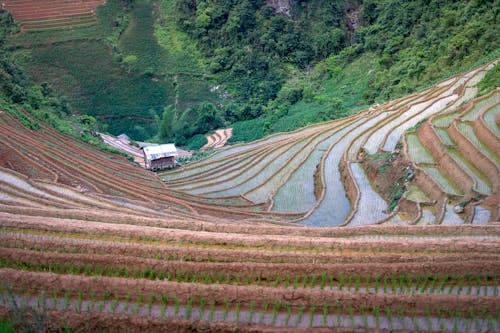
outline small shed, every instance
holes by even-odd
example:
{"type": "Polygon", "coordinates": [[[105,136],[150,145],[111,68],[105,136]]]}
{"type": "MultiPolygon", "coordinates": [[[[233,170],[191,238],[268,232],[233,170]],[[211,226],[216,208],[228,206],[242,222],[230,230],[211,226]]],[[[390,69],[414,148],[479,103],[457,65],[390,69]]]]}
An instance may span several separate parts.
{"type": "Polygon", "coordinates": [[[121,134],[117,136],[118,139],[123,142],[127,143],[131,141],[129,137],[125,134],[121,134]]]}
{"type": "Polygon", "coordinates": [[[174,144],[163,144],[161,145],[155,145],[147,146],[143,147],[144,158],[145,164],[146,169],[153,170],[157,170],[171,167],[175,166],[176,162],[175,158],[179,155],[174,144]]]}

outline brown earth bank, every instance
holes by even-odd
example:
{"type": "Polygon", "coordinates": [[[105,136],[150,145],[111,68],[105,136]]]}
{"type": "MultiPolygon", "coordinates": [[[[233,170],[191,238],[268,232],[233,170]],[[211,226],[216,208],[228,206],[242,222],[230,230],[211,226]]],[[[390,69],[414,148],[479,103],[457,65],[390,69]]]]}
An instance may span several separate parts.
{"type": "MultiPolygon", "coordinates": [[[[152,245],[155,250],[154,255],[159,253],[182,254],[197,256],[199,252],[201,256],[209,257],[213,254],[227,255],[228,261],[237,261],[242,256],[248,256],[253,257],[255,252],[255,258],[282,260],[289,258],[299,262],[333,261],[346,262],[344,255],[394,255],[390,257],[381,257],[381,262],[392,262],[407,259],[417,262],[426,261],[444,261],[445,257],[435,259],[437,255],[463,254],[466,261],[469,254],[487,254],[494,255],[499,253],[499,242],[495,239],[480,238],[476,240],[458,239],[440,242],[436,241],[429,241],[429,246],[425,246],[425,240],[408,241],[404,240],[348,240],[338,239],[330,242],[331,247],[296,246],[292,243],[259,243],[255,244],[249,243],[245,244],[241,241],[212,243],[203,241],[191,242],[187,239],[165,238],[161,240],[152,240],[139,237],[137,238],[121,237],[116,235],[92,234],[77,232],[42,231],[19,228],[8,228],[4,225],[4,232],[12,232],[81,240],[115,242],[119,248],[126,248],[132,245],[131,252],[134,245],[152,245]],[[294,259],[304,254],[304,259],[294,259]],[[223,252],[212,252],[217,249],[223,252]],[[172,253],[168,250],[172,247],[172,253]],[[235,253],[235,250],[242,253],[235,253]],[[167,249],[163,249],[166,245],[167,249]]],[[[457,257],[447,257],[453,260],[457,257]]],[[[362,258],[360,262],[366,262],[362,258]]]]}
{"type": "Polygon", "coordinates": [[[437,181],[421,168],[415,167],[415,175],[416,173],[415,182],[426,194],[428,194],[431,199],[435,201],[440,201],[449,195],[440,185],[437,181]]]}
{"type": "Polygon", "coordinates": [[[426,121],[415,131],[421,143],[427,148],[439,167],[454,183],[458,185],[465,195],[470,197],[474,195],[472,191],[474,183],[472,179],[458,164],[450,155],[447,149],[441,141],[441,139],[432,126],[431,122],[426,121]]]}
{"type": "MultiPolygon", "coordinates": [[[[6,142],[2,140],[0,148],[0,166],[6,168],[13,170],[34,179],[40,179],[52,181],[57,181],[58,176],[54,172],[42,165],[34,161],[25,155],[20,152],[15,148],[6,142]]],[[[0,136],[3,139],[1,135],[0,136]]]]}
{"type": "MultiPolygon", "coordinates": [[[[327,235],[323,237],[310,237],[290,235],[289,228],[277,227],[272,231],[282,230],[282,235],[276,234],[265,234],[266,226],[261,235],[254,235],[250,233],[239,233],[199,231],[195,233],[189,230],[172,229],[152,227],[146,228],[142,226],[83,221],[58,218],[43,218],[5,213],[0,213],[0,225],[4,227],[23,229],[39,230],[62,233],[80,233],[84,235],[108,236],[112,238],[121,237],[154,241],[179,241],[201,244],[217,244],[222,246],[233,245],[239,247],[249,246],[254,247],[293,246],[298,248],[325,249],[338,248],[358,250],[362,248],[387,252],[396,251],[433,252],[442,251],[446,252],[469,251],[497,253],[500,247],[500,240],[488,237],[495,236],[500,229],[500,225],[474,226],[435,226],[395,228],[376,228],[370,227],[354,228],[339,228],[347,232],[338,238],[333,235],[327,235]],[[437,237],[428,239],[424,237],[419,239],[384,239],[392,234],[383,232],[390,229],[401,231],[394,234],[408,237],[419,236],[418,230],[425,236],[437,237]],[[367,231],[367,235],[376,237],[380,235],[382,239],[361,239],[351,238],[347,235],[362,237],[363,231],[367,231]],[[486,238],[476,237],[469,239],[459,237],[471,235],[484,235],[486,238]],[[458,238],[442,239],[436,239],[449,234],[453,235],[458,238]],[[414,231],[406,234],[406,230],[414,231]]],[[[257,231],[254,225],[253,233],[257,231]]],[[[112,222],[112,214],[109,221],[112,222]]]]}
{"type": "MultiPolygon", "coordinates": [[[[23,215],[27,218],[31,217],[48,218],[52,218],[56,219],[61,218],[71,220],[76,220],[92,222],[105,222],[113,224],[132,224],[140,226],[145,226],[167,228],[171,228],[175,227],[181,229],[198,228],[203,229],[203,227],[199,227],[202,222],[202,217],[197,218],[194,216],[169,216],[168,219],[157,217],[147,216],[141,211],[134,211],[124,208],[116,212],[108,210],[99,209],[91,207],[66,209],[61,209],[57,207],[44,208],[34,207],[23,207],[22,210],[15,206],[0,205],[2,213],[13,214],[10,216],[23,215]]],[[[98,197],[93,198],[98,200],[98,197]]]]}
{"type": "MultiPolygon", "coordinates": [[[[66,332],[66,328],[70,328],[76,332],[93,332],[108,333],[122,332],[141,333],[145,332],[152,333],[191,333],[195,332],[202,333],[270,333],[274,332],[279,333],[285,333],[290,332],[291,327],[271,327],[254,324],[231,323],[225,322],[212,322],[196,320],[186,320],[174,318],[160,318],[144,317],[122,314],[100,313],[85,313],[46,311],[46,332],[66,332]]],[[[387,331],[378,329],[360,329],[336,327],[316,327],[308,328],[294,327],[292,332],[303,333],[309,332],[326,333],[381,333],[387,331]]],[[[0,317],[7,319],[13,316],[12,311],[5,307],[0,306],[0,317]]],[[[408,333],[411,331],[401,330],[390,330],[394,333],[408,333]]]]}
{"type": "Polygon", "coordinates": [[[233,276],[249,277],[253,279],[260,278],[270,280],[288,277],[320,275],[325,273],[336,276],[343,275],[366,277],[407,275],[414,276],[418,275],[423,276],[427,274],[431,276],[440,275],[468,275],[474,272],[493,277],[500,275],[500,260],[478,261],[469,262],[465,261],[410,263],[403,262],[397,263],[367,263],[357,264],[353,263],[341,264],[306,264],[238,262],[226,263],[199,262],[169,261],[130,257],[118,255],[75,254],[42,252],[19,249],[12,249],[0,248],[0,257],[9,263],[15,263],[37,265],[52,265],[56,263],[63,265],[73,265],[110,268],[111,267],[118,271],[126,270],[132,271],[142,271],[169,272],[174,274],[178,272],[204,274],[229,274],[233,276]]]}
{"type": "Polygon", "coordinates": [[[500,150],[498,142],[499,142],[499,138],[493,131],[485,122],[483,118],[479,118],[481,119],[475,121],[473,127],[474,125],[474,131],[479,139],[483,142],[498,155],[500,155],[500,150]]]}
{"type": "Polygon", "coordinates": [[[499,259],[500,254],[478,253],[471,251],[464,253],[433,253],[429,254],[385,253],[370,254],[365,252],[336,254],[332,253],[295,253],[288,250],[278,251],[265,251],[210,249],[141,244],[129,242],[112,242],[71,239],[48,239],[28,238],[18,235],[1,235],[0,240],[1,246],[5,248],[16,248],[28,250],[69,253],[121,255],[133,257],[168,259],[199,262],[200,261],[223,262],[254,262],[319,264],[332,263],[393,263],[402,262],[409,263],[414,262],[493,261],[499,259]]]}
{"type": "Polygon", "coordinates": [[[351,204],[351,210],[349,215],[346,219],[346,222],[350,220],[354,213],[358,208],[358,202],[360,195],[360,191],[358,186],[354,179],[349,163],[344,156],[344,158],[340,160],[339,167],[342,182],[344,185],[345,192],[347,197],[351,204]]]}
{"type": "Polygon", "coordinates": [[[176,295],[181,302],[186,302],[191,298],[203,298],[207,300],[214,300],[219,304],[227,303],[233,305],[254,303],[257,308],[278,302],[289,304],[295,311],[302,305],[307,306],[329,304],[336,304],[346,309],[350,307],[357,313],[362,313],[365,309],[382,308],[389,308],[395,311],[404,309],[406,315],[437,315],[442,311],[462,312],[467,317],[470,309],[480,311],[485,316],[496,316],[500,306],[497,297],[460,295],[405,295],[357,293],[331,290],[292,290],[284,288],[273,288],[252,286],[212,285],[158,281],[153,281],[141,279],[71,276],[43,273],[26,272],[9,269],[0,269],[0,276],[5,283],[13,286],[13,293],[38,293],[43,290],[49,294],[55,291],[59,293],[81,293],[83,297],[89,298],[91,294],[95,298],[125,299],[126,295],[148,294],[159,295],[176,295]]]}
{"type": "Polygon", "coordinates": [[[456,120],[450,124],[448,130],[448,134],[456,143],[458,148],[463,155],[489,178],[492,183],[493,192],[497,192],[500,181],[500,176],[499,167],[491,160],[473,143],[458,129],[456,120]]]}

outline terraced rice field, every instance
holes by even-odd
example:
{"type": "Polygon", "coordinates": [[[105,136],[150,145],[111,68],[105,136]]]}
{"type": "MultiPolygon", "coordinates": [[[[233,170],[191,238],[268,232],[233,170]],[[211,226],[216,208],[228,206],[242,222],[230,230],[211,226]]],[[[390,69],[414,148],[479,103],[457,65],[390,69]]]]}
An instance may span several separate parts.
{"type": "MultiPolygon", "coordinates": [[[[381,105],[344,120],[307,127],[295,132],[278,134],[254,143],[226,148],[200,163],[162,175],[168,187],[195,195],[213,198],[242,197],[256,204],[265,204],[268,212],[287,214],[302,214],[297,221],[300,225],[319,226],[336,226],[348,224],[358,210],[367,194],[359,191],[362,186],[365,192],[371,192],[366,179],[353,175],[352,163],[362,163],[362,153],[393,152],[406,130],[413,129],[404,137],[403,152],[413,167],[420,170],[416,182],[439,204],[433,211],[443,211],[443,198],[449,196],[458,201],[467,201],[471,199],[492,202],[488,197],[497,198],[496,182],[494,174],[498,172],[497,161],[498,157],[491,146],[485,143],[489,151],[484,153],[492,162],[486,167],[491,169],[485,173],[486,166],[476,165],[464,151],[463,144],[455,142],[454,135],[448,131],[448,127],[468,125],[474,131],[472,121],[463,119],[473,113],[475,120],[490,123],[496,119],[495,106],[498,93],[494,93],[471,102],[472,92],[477,91],[476,85],[492,66],[488,64],[437,84],[433,87],[398,100],[381,105]],[[428,119],[433,119],[430,125],[422,126],[428,133],[420,129],[422,123],[429,123],[428,119]]],[[[383,219],[382,209],[372,208],[372,219],[363,219],[355,224],[371,224],[383,219]]],[[[478,138],[472,145],[483,152],[482,139],[478,138]]],[[[462,221],[470,221],[471,213],[469,209],[466,214],[461,216],[462,221]]],[[[482,208],[492,211],[496,208],[488,204],[482,208]]],[[[439,224],[444,214],[433,218],[439,224]]],[[[362,216],[370,216],[369,208],[362,216]]]]}
{"type": "Polygon", "coordinates": [[[183,331],[198,325],[228,331],[236,326],[242,331],[259,330],[270,327],[300,330],[350,327],[370,330],[404,328],[409,330],[452,331],[454,326],[468,327],[468,331],[496,330],[498,326],[498,252],[498,230],[491,226],[461,229],[466,235],[455,235],[456,230],[442,226],[424,230],[417,226],[409,228],[381,227],[366,232],[407,235],[389,240],[379,240],[362,237],[358,239],[332,230],[330,235],[288,236],[275,235],[283,228],[267,226],[265,235],[242,233],[232,240],[226,237],[231,235],[211,232],[199,232],[197,240],[185,238],[181,229],[144,228],[131,225],[105,228],[106,223],[82,223],[69,219],[46,218],[42,227],[38,218],[11,219],[2,213],[0,275],[14,288],[5,292],[0,304],[10,307],[14,301],[21,307],[30,305],[62,321],[70,314],[75,322],[96,318],[103,318],[96,324],[108,329],[139,328],[146,322],[151,331],[159,331],[174,324],[186,327],[183,331]],[[424,235],[436,232],[436,228],[451,232],[451,238],[435,239],[424,235]],[[489,238],[481,238],[481,233],[489,233],[489,238]]]}
{"type": "Polygon", "coordinates": [[[232,137],[233,130],[232,128],[228,128],[226,129],[220,129],[211,134],[206,136],[207,142],[201,149],[201,150],[205,150],[211,148],[216,149],[224,147],[229,139],[232,137]]]}
{"type": "Polygon", "coordinates": [[[485,112],[484,113],[482,117],[487,126],[499,137],[500,137],[500,128],[497,123],[496,119],[499,119],[500,111],[500,104],[495,104],[494,106],[489,109],[485,112]]]}
{"type": "Polygon", "coordinates": [[[493,97],[499,90],[457,106],[456,102],[483,77],[488,65],[448,79],[426,90],[344,119],[311,126],[297,131],[274,135],[256,142],[221,148],[204,160],[160,175],[144,170],[121,156],[110,154],[59,133],[41,123],[39,130],[29,130],[15,115],[0,111],[0,315],[6,317],[15,312],[34,311],[52,325],[86,331],[178,332],[333,331],[377,332],[384,330],[455,332],[494,332],[500,330],[500,226],[498,214],[499,171],[495,137],[483,132],[492,126],[491,103],[475,104],[493,97]],[[365,172],[366,157],[372,152],[384,156],[400,156],[411,175],[404,180],[408,190],[392,212],[387,208],[392,201],[379,192],[372,174],[365,172]],[[471,107],[482,109],[472,121],[463,119],[471,107]],[[465,181],[456,175],[469,175],[465,181]]]}
{"type": "Polygon", "coordinates": [[[406,136],[406,140],[408,147],[408,155],[411,160],[418,164],[424,163],[431,164],[435,164],[435,160],[432,156],[419,140],[417,135],[414,133],[408,133],[406,136]]]}
{"type": "Polygon", "coordinates": [[[28,0],[3,0],[2,7],[10,12],[16,21],[20,22],[22,30],[45,30],[91,26],[97,23],[95,15],[96,7],[105,3],[105,0],[50,0],[46,1],[28,0]]]}
{"type": "Polygon", "coordinates": [[[325,153],[331,145],[340,139],[344,135],[356,127],[361,120],[356,120],[353,122],[347,122],[339,126],[335,126],[332,133],[322,141],[316,145],[306,160],[298,167],[294,171],[283,186],[279,188],[276,194],[273,198],[273,211],[290,212],[300,212],[312,210],[316,202],[315,185],[314,178],[322,159],[325,153]]]}
{"type": "Polygon", "coordinates": [[[375,124],[380,120],[384,119],[387,115],[382,113],[368,120],[365,120],[340,138],[335,144],[331,146],[321,165],[324,173],[324,191],[320,197],[315,208],[302,223],[306,225],[323,226],[334,225],[334,226],[343,224],[351,210],[351,204],[348,199],[342,180],[342,173],[339,167],[344,151],[355,137],[375,124]]]}
{"type": "Polygon", "coordinates": [[[446,194],[452,195],[459,196],[463,194],[459,188],[460,187],[451,180],[442,172],[437,168],[433,166],[421,166],[420,168],[423,170],[436,181],[439,186],[443,189],[446,194]]]}
{"type": "Polygon", "coordinates": [[[494,93],[486,98],[478,99],[465,113],[461,115],[461,121],[475,121],[479,118],[480,114],[487,110],[492,109],[496,109],[496,107],[500,102],[500,93],[494,93]]]}
{"type": "Polygon", "coordinates": [[[478,192],[484,195],[490,195],[492,192],[491,184],[487,176],[486,176],[479,170],[469,161],[457,150],[449,150],[450,154],[453,159],[466,173],[473,181],[473,189],[478,192]]]}
{"type": "Polygon", "coordinates": [[[355,213],[348,223],[349,226],[358,226],[366,224],[371,224],[374,220],[377,224],[390,216],[386,202],[382,199],[378,193],[373,190],[369,181],[366,176],[364,171],[358,163],[352,163],[350,166],[356,182],[359,187],[360,196],[355,213]]]}
{"type": "Polygon", "coordinates": [[[487,145],[483,141],[479,139],[475,131],[474,130],[473,126],[467,123],[460,122],[456,122],[456,127],[459,132],[459,134],[466,138],[476,146],[479,147],[481,154],[487,155],[487,158],[496,163],[500,163],[500,159],[499,155],[492,151],[492,148],[487,145]]]}

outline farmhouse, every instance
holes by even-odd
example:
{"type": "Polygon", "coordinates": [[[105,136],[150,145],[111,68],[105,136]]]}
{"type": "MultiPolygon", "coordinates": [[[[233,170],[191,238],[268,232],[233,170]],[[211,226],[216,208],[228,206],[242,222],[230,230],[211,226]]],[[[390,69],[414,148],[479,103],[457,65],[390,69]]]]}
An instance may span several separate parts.
{"type": "Polygon", "coordinates": [[[163,169],[174,166],[176,163],[175,157],[177,157],[178,153],[176,148],[174,144],[164,144],[160,145],[156,145],[146,146],[141,149],[143,149],[145,165],[146,169],[153,170],[163,169]]]}

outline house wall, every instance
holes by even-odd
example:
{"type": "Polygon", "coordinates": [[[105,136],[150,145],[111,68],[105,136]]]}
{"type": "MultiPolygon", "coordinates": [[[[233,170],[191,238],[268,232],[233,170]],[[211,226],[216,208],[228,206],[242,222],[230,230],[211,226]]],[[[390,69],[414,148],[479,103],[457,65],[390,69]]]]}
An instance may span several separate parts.
{"type": "Polygon", "coordinates": [[[150,167],[149,167],[151,170],[162,169],[174,166],[175,164],[175,159],[172,155],[171,157],[166,157],[154,160],[153,159],[150,163],[150,167]]]}

